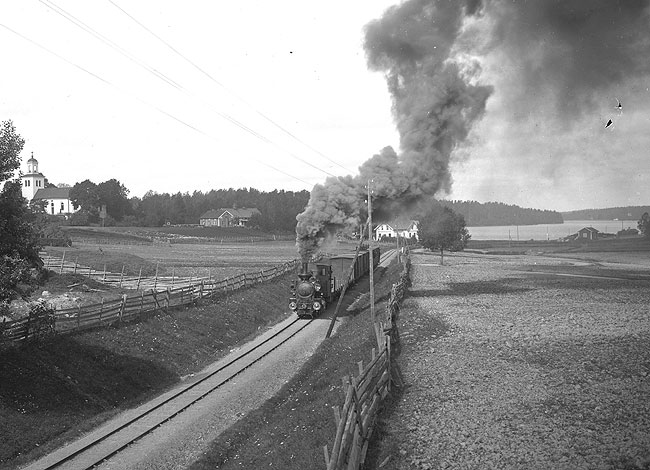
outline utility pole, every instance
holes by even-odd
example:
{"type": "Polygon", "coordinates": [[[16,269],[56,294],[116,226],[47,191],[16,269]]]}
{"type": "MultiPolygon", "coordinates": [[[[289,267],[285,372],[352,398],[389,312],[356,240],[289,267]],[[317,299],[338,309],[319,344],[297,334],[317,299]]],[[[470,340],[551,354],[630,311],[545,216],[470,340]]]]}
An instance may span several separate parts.
{"type": "Polygon", "coordinates": [[[395,221],[395,223],[396,243],[397,255],[398,263],[401,263],[400,242],[399,237],[399,232],[397,228],[397,221],[395,221]]]}
{"type": "Polygon", "coordinates": [[[371,192],[371,180],[368,180],[368,187],[367,185],[368,194],[367,198],[368,204],[368,223],[369,245],[369,268],[370,290],[370,309],[372,326],[379,346],[381,346],[378,330],[376,322],[375,311],[374,279],[374,272],[373,249],[372,243],[373,239],[372,213],[371,192]]]}

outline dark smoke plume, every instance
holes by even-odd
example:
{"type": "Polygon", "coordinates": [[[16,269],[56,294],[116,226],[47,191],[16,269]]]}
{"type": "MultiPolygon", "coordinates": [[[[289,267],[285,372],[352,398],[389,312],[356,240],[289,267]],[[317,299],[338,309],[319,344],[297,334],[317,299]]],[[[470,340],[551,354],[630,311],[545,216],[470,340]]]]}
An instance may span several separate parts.
{"type": "Polygon", "coordinates": [[[455,60],[454,45],[461,32],[466,18],[481,13],[481,3],[476,1],[461,2],[441,0],[410,0],[387,10],[381,19],[373,21],[366,26],[365,48],[370,68],[385,74],[393,102],[393,114],[400,137],[400,155],[388,146],[363,164],[357,177],[328,178],[323,185],[315,185],[306,210],[297,217],[297,244],[303,260],[311,256],[325,239],[341,229],[357,228],[365,216],[364,207],[365,184],[372,179],[373,199],[373,215],[377,221],[391,218],[441,191],[448,191],[451,183],[449,164],[452,151],[465,140],[473,124],[484,112],[492,88],[475,84],[478,66],[455,60]]]}
{"type": "MultiPolygon", "coordinates": [[[[483,11],[491,24],[488,37],[484,37],[482,55],[499,54],[494,60],[502,64],[504,60],[514,65],[512,74],[502,86],[508,86],[508,105],[522,114],[538,109],[540,103],[551,101],[558,118],[565,124],[599,107],[605,97],[615,90],[620,93],[622,84],[650,74],[650,9],[648,0],[583,0],[493,1],[485,2],[483,11]]],[[[610,100],[615,104],[614,97],[610,96],[610,100]]]]}

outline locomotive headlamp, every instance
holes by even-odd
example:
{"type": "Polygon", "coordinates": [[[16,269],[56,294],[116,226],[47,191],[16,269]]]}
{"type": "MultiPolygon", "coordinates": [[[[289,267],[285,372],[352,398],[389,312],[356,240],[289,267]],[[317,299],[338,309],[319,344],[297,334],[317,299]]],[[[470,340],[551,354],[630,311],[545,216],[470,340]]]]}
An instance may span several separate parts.
{"type": "Polygon", "coordinates": [[[297,306],[296,302],[293,302],[293,301],[289,303],[289,307],[291,310],[295,310],[297,306]]]}
{"type": "Polygon", "coordinates": [[[314,310],[320,310],[321,306],[320,302],[314,302],[313,305],[314,310]]]}

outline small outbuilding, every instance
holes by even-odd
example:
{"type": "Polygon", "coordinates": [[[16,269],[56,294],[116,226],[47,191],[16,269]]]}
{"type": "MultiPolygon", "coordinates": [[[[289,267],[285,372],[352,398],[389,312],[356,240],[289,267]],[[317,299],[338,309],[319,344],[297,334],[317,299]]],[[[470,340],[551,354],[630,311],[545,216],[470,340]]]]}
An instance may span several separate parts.
{"type": "Polygon", "coordinates": [[[577,232],[577,236],[576,241],[591,241],[599,239],[600,232],[596,229],[592,227],[586,227],[581,229],[577,232]]]}

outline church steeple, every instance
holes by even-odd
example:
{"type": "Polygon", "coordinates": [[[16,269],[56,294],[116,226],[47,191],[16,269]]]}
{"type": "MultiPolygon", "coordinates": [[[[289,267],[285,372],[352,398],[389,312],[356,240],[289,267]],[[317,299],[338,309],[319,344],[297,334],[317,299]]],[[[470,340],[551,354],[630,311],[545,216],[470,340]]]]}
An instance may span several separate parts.
{"type": "Polygon", "coordinates": [[[34,158],[33,154],[33,150],[31,153],[31,157],[27,162],[27,174],[38,173],[38,161],[34,158]]]}
{"type": "Polygon", "coordinates": [[[22,185],[22,195],[29,201],[31,201],[39,190],[44,188],[44,175],[38,171],[38,162],[34,157],[32,151],[31,157],[27,162],[27,173],[21,177],[22,185]]]}

